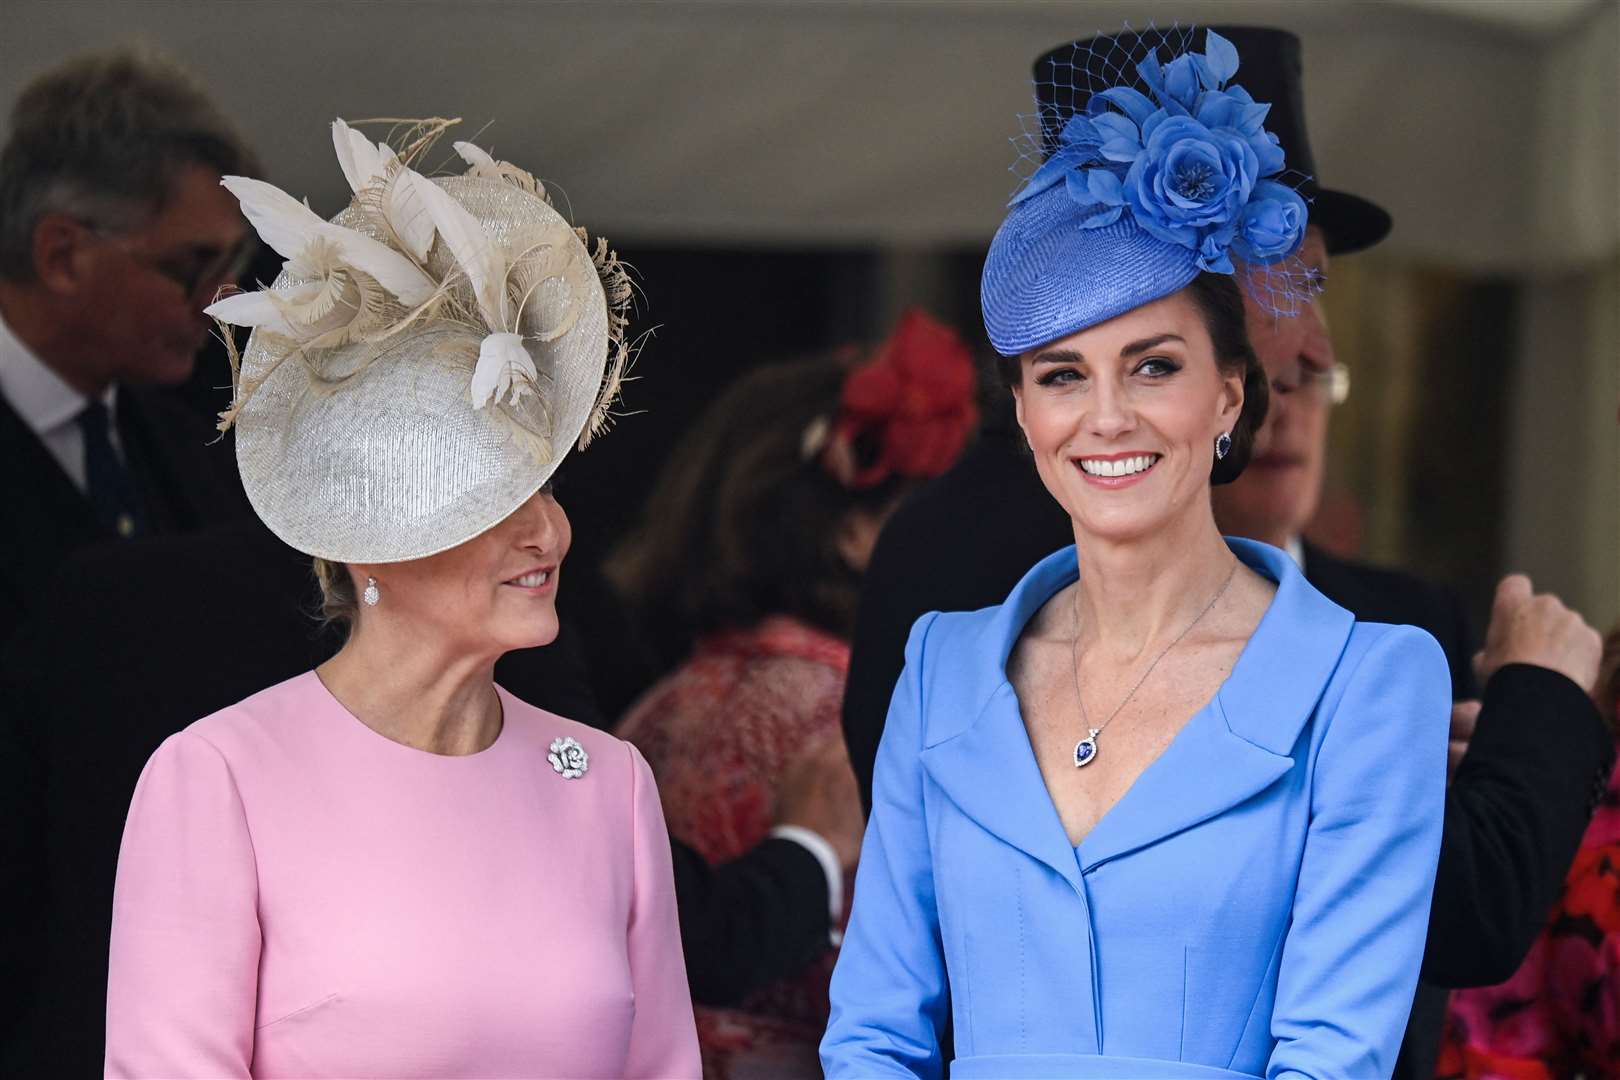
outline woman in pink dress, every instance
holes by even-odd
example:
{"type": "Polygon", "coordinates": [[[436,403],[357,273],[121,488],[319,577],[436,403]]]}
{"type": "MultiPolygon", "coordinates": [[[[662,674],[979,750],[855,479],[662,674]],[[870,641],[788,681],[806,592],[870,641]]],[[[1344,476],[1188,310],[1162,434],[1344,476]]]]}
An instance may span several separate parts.
{"type": "Polygon", "coordinates": [[[209,311],[222,322],[254,327],[223,426],[235,426],[242,481],[260,517],[288,544],[314,556],[328,616],[348,624],[348,642],[329,663],[201,720],[167,740],[150,759],[133,797],[119,862],[110,953],[106,1073],[118,1077],[694,1077],[700,1070],[660,804],[648,766],[632,746],[521,702],[493,683],[493,663],[506,651],[549,643],[557,634],[556,593],[571,531],[548,483],[562,456],[596,430],[617,389],[628,288],[610,250],[585,245],[528,173],[459,142],[467,173],[429,180],[409,168],[445,124],[420,125],[399,154],[338,122],[332,135],[355,200],[330,224],[267,183],[226,177],[259,235],[289,261],[273,287],[220,300],[209,311]]]}
{"type": "MultiPolygon", "coordinates": [[[[820,360],[764,367],[738,381],[704,416],[664,470],[641,528],[611,559],[609,573],[667,658],[685,659],[631,708],[616,731],[645,753],[658,780],[671,832],[716,864],[736,858],[772,833],[774,803],[786,770],[808,755],[842,747],[839,721],[859,582],[882,522],[911,485],[942,472],[955,460],[975,419],[972,360],[955,333],[914,311],[863,366],[820,360]]],[[[828,1017],[828,984],[836,953],[831,948],[807,960],[801,973],[754,993],[735,1007],[697,1009],[705,1076],[728,1080],[820,1076],[817,1047],[828,1017]]],[[[810,837],[828,868],[839,928],[847,916],[840,882],[853,863],[810,837]]]]}

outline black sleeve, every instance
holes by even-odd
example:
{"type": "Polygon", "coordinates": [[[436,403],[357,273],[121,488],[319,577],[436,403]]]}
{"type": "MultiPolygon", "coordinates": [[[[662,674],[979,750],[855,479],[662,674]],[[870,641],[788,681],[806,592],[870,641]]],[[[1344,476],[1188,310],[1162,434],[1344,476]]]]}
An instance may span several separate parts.
{"type": "Polygon", "coordinates": [[[780,978],[799,973],[809,961],[829,947],[831,924],[828,887],[822,866],[804,846],[786,839],[768,839],[732,862],[712,868],[698,852],[672,837],[671,842],[681,937],[693,999],[701,1005],[733,1006],[753,991],[780,978]]]}
{"type": "Polygon", "coordinates": [[[1544,668],[1514,663],[1496,671],[1487,685],[1474,737],[1448,791],[1441,851],[1422,973],[1424,980],[1444,988],[1492,985],[1509,979],[1523,961],[1558,896],[1591,815],[1603,791],[1615,757],[1614,742],[1591,699],[1571,680],[1544,668]]]}
{"type": "Polygon", "coordinates": [[[1474,654],[1481,646],[1459,595],[1448,589],[1442,590],[1441,605],[1447,613],[1449,636],[1441,640],[1451,672],[1454,701],[1474,700],[1480,696],[1480,689],[1473,665],[1474,654]]]}
{"type": "Polygon", "coordinates": [[[887,529],[876,546],[869,568],[853,635],[842,710],[842,724],[848,752],[858,785],[864,814],[870,815],[876,754],[894,689],[904,665],[904,650],[910,628],[918,617],[929,609],[916,610],[918,602],[905,579],[905,567],[887,565],[904,555],[887,529]]]}

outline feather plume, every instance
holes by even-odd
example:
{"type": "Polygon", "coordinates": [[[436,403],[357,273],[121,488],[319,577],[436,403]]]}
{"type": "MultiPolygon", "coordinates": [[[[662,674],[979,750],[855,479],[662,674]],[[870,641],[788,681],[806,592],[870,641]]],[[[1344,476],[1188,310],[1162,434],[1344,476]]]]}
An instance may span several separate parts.
{"type": "MultiPolygon", "coordinates": [[[[204,309],[204,313],[221,323],[245,327],[264,327],[267,331],[294,338],[298,331],[288,320],[282,309],[271,299],[271,289],[252,292],[243,292],[217,300],[204,309]]],[[[319,287],[318,282],[305,286],[298,286],[299,290],[311,290],[319,287]]]]}
{"type": "Polygon", "coordinates": [[[498,163],[488,152],[468,141],[457,141],[452,144],[454,149],[471,167],[468,171],[474,175],[499,178],[500,171],[498,163]]]}
{"type": "Polygon", "coordinates": [[[417,161],[430,150],[445,131],[461,122],[460,118],[446,118],[438,117],[421,119],[384,118],[379,117],[358,121],[354,124],[390,124],[388,143],[399,147],[398,155],[402,164],[414,167],[417,161]]]}
{"type": "Polygon", "coordinates": [[[242,380],[241,367],[241,355],[232,325],[216,319],[217,336],[225,350],[231,376],[232,401],[227,409],[217,414],[216,430],[223,433],[232,427],[241,407],[240,394],[242,380]]]}
{"type": "Polygon", "coordinates": [[[493,410],[490,415],[495,421],[503,426],[511,437],[539,464],[549,464],[552,459],[552,441],[548,433],[553,425],[544,395],[537,395],[535,401],[542,415],[539,430],[529,423],[524,410],[493,410]]]}
{"type": "Polygon", "coordinates": [[[434,183],[414,171],[402,170],[401,175],[413,187],[438,233],[467,277],[477,304],[492,332],[506,331],[513,327],[511,307],[506,288],[507,261],[504,253],[483,229],[475,217],[434,183]]]}
{"type": "Polygon", "coordinates": [[[507,332],[488,334],[481,343],[479,355],[469,389],[471,401],[475,408],[482,408],[492,400],[498,402],[509,393],[508,404],[516,404],[524,392],[533,388],[538,380],[538,373],[520,335],[507,332]]]}
{"type": "Polygon", "coordinates": [[[341,168],[352,190],[358,192],[385,176],[387,162],[396,158],[392,150],[374,143],[367,137],[351,128],[340,118],[333,121],[332,129],[334,145],[341,168]]]}
{"type": "Polygon", "coordinates": [[[369,208],[381,213],[381,224],[395,239],[400,247],[419,264],[425,262],[434,237],[433,223],[417,196],[414,186],[399,179],[400,165],[398,155],[385,143],[372,143],[367,137],[350,127],[340,118],[333,122],[333,139],[340,166],[357,198],[375,193],[369,208]]]}
{"type": "Polygon", "coordinates": [[[561,281],[566,287],[567,300],[560,315],[534,329],[534,335],[542,342],[554,341],[566,334],[578,321],[582,298],[589,295],[593,267],[581,255],[579,245],[575,244],[572,230],[560,222],[512,237],[511,243],[519,252],[513,257],[508,279],[518,323],[522,324],[530,302],[548,281],[561,281]]]}
{"type": "MultiPolygon", "coordinates": [[[[618,400],[623,383],[629,378],[629,369],[644,335],[634,343],[627,340],[629,310],[634,298],[634,289],[629,270],[609,246],[605,238],[599,237],[591,254],[594,267],[600,278],[608,304],[609,340],[610,355],[595,405],[577,443],[582,451],[594,438],[605,432],[612,422],[612,409],[618,400]]],[[[588,243],[584,229],[578,231],[582,242],[588,243]]]]}
{"type": "Polygon", "coordinates": [[[435,292],[436,282],[411,260],[382,243],[356,231],[324,221],[307,206],[266,182],[244,177],[226,176],[220,182],[237,197],[243,211],[262,239],[287,260],[298,259],[315,240],[324,240],[336,247],[344,261],[374,278],[387,290],[408,306],[419,303],[435,292]]]}
{"type": "Polygon", "coordinates": [[[416,186],[405,176],[406,170],[402,167],[396,169],[388,181],[384,203],[387,222],[403,247],[419,263],[425,263],[436,232],[432,217],[422,203],[416,186]]]}
{"type": "Polygon", "coordinates": [[[287,287],[233,295],[214,302],[204,311],[220,322],[247,327],[257,327],[312,348],[332,346],[369,336],[387,321],[384,313],[387,307],[380,285],[365,275],[341,271],[316,280],[287,287]]]}
{"type": "Polygon", "coordinates": [[[326,223],[306,203],[300,202],[268,183],[247,177],[226,176],[220,181],[239,201],[244,214],[255,228],[262,240],[286,259],[296,258],[326,223]]]}
{"type": "Polygon", "coordinates": [[[543,184],[530,173],[509,162],[499,161],[481,148],[470,142],[458,141],[452,146],[469,166],[468,175],[506,182],[550,202],[550,198],[543,184]]]}

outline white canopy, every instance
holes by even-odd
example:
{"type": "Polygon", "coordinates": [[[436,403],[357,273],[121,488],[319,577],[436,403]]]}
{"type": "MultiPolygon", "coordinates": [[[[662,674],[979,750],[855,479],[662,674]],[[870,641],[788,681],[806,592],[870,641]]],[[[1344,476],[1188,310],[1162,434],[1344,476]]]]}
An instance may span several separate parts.
{"type": "Polygon", "coordinates": [[[1055,43],[1132,23],[1245,22],[1290,27],[1305,39],[1307,101],[1321,178],[1381,202],[1397,220],[1388,252],[1482,271],[1567,266],[1620,252],[1620,6],[1610,0],[1441,0],[1296,2],[1044,3],[1027,0],[921,0],[899,3],[666,0],[660,3],[356,2],[213,3],[208,0],[9,0],[0,37],[0,97],[10,100],[30,76],[78,50],[139,35],[176,54],[197,70],[249,133],[277,182],[331,211],[346,192],[324,143],[331,118],[462,116],[481,141],[573,194],[575,216],[609,235],[701,244],[869,244],[923,247],[984,244],[1004,211],[1015,113],[1027,110],[1030,61],[1055,43]]]}

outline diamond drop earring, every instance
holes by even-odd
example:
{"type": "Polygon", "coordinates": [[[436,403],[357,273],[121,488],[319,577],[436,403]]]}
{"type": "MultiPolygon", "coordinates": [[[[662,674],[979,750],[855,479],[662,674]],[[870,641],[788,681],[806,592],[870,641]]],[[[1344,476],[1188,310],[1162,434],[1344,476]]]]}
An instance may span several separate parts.
{"type": "Polygon", "coordinates": [[[368,576],[362,598],[365,604],[374,607],[379,603],[380,597],[380,593],[376,582],[374,578],[368,576]]]}
{"type": "Polygon", "coordinates": [[[1232,442],[1231,437],[1229,433],[1224,432],[1219,435],[1215,441],[1215,456],[1217,460],[1224,459],[1231,452],[1232,442]]]}

